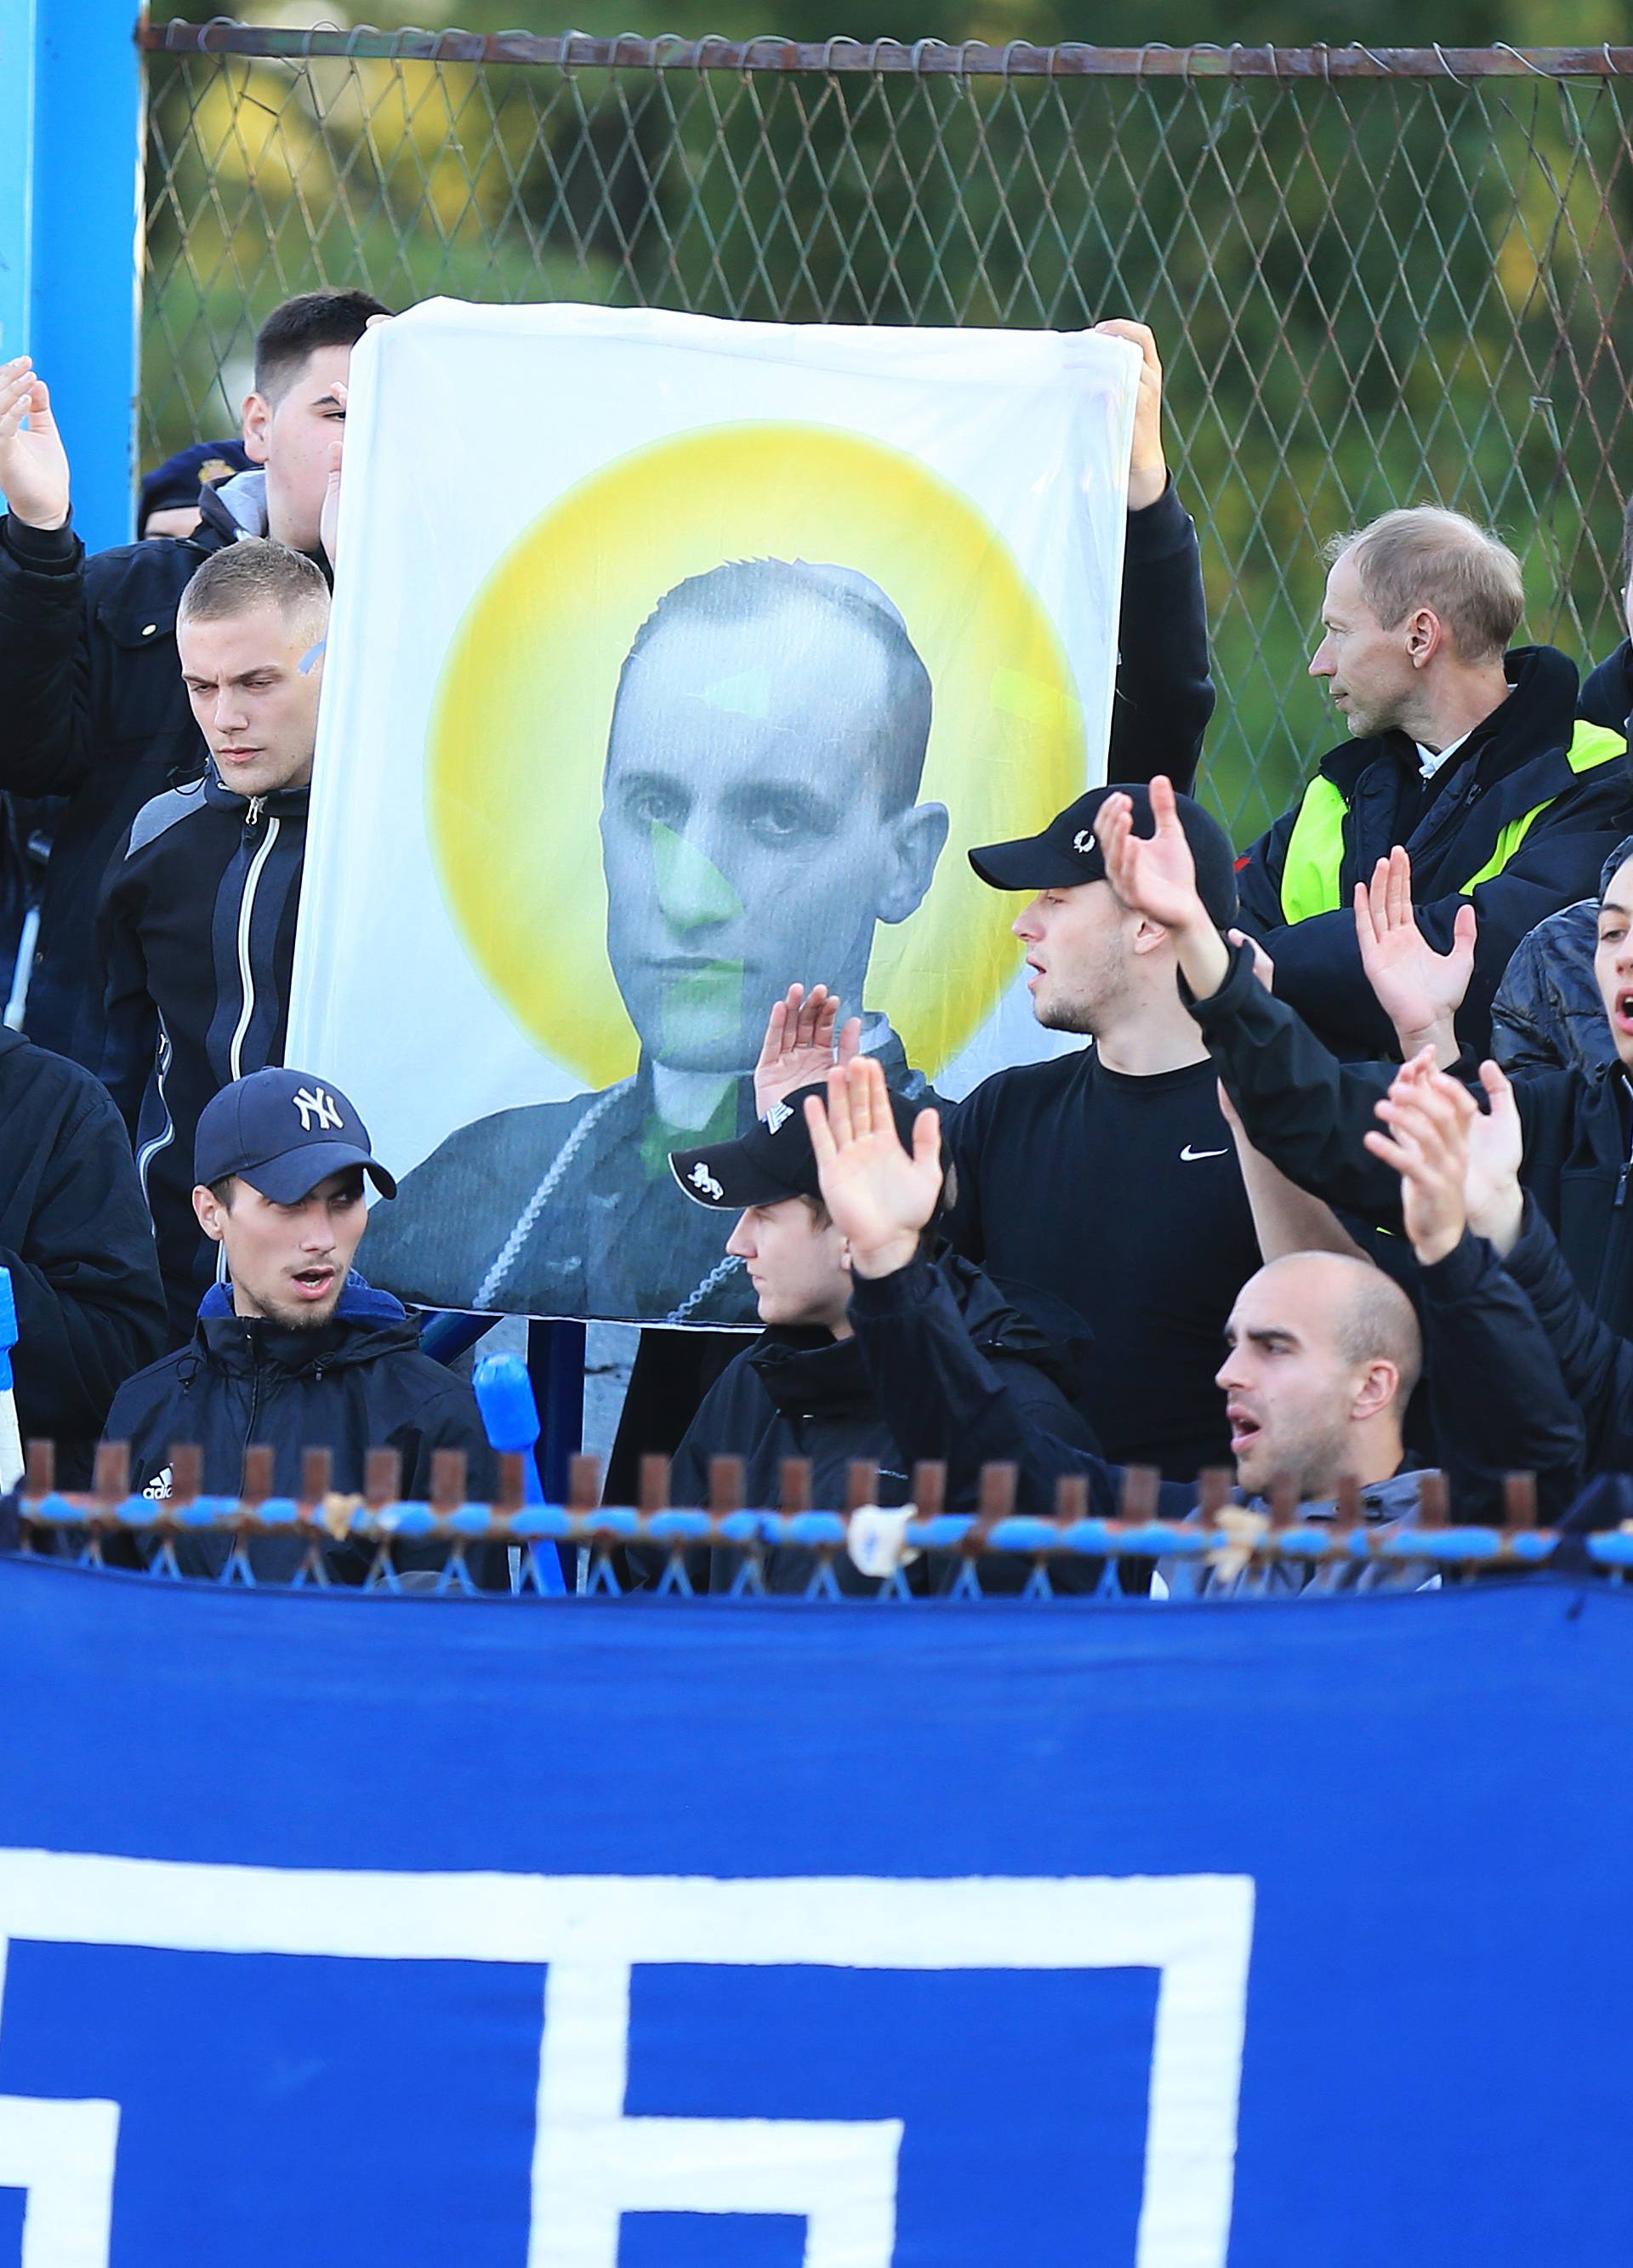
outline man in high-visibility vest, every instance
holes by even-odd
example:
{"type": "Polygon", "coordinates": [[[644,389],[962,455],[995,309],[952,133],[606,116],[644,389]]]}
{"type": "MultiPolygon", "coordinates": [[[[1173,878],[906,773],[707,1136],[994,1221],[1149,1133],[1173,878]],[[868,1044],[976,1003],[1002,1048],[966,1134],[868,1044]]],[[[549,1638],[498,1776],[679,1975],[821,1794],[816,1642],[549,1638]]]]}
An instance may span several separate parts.
{"type": "Polygon", "coordinates": [[[1335,548],[1322,608],[1320,639],[1309,665],[1348,722],[1351,740],[1324,757],[1297,803],[1248,851],[1238,869],[1243,924],[1261,939],[1276,966],[1276,989],[1340,1054],[1356,1058],[1393,1052],[1395,1042],[1363,970],[1352,909],[1355,892],[1397,843],[1409,850],[1418,927],[1437,953],[1450,949],[1458,909],[1471,902],[1479,918],[1475,973],[1459,1017],[1459,1038],[1479,1053],[1487,1050],[1491,998],[1515,945],[1542,917],[1594,890],[1601,861],[1633,825],[1633,782],[1622,733],[1578,719],[1578,674],[1569,658],[1550,646],[1510,647],[1525,603],[1519,561],[1503,542],[1458,513],[1423,507],[1389,512],[1335,548]]]}

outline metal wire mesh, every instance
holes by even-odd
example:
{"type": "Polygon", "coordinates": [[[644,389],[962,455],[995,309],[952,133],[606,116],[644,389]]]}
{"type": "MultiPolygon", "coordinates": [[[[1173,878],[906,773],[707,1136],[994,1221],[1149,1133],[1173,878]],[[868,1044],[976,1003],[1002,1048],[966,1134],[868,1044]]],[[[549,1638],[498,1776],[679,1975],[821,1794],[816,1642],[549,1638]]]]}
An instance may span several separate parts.
{"type": "Polygon", "coordinates": [[[1630,191],[1623,50],[1588,54],[1006,50],[620,42],[271,33],[222,24],[151,31],[143,432],[146,458],[234,429],[255,324],[282,296],[318,284],[364,284],[395,306],[432,292],[489,300],[569,298],[799,321],[1074,327],[1122,311],[1152,321],[1168,367],[1172,451],[1203,526],[1220,694],[1205,786],[1239,843],[1285,804],[1313,756],[1336,737],[1302,670],[1321,588],[1320,540],[1394,503],[1436,499],[1499,526],[1526,561],[1530,635],[1589,659],[1615,641],[1628,385],[1617,335],[1628,311],[1630,191]]]}

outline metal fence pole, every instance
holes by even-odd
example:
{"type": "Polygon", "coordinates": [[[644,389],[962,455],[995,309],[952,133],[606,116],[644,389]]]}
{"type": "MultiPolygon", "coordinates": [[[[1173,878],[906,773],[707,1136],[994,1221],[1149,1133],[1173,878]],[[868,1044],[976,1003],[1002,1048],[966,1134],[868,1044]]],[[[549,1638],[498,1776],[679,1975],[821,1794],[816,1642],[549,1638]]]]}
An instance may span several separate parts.
{"type": "Polygon", "coordinates": [[[144,144],[143,75],[128,0],[0,0],[0,359],[27,351],[52,388],[53,406],[70,453],[76,525],[92,549],[130,540],[133,517],[144,144]]]}

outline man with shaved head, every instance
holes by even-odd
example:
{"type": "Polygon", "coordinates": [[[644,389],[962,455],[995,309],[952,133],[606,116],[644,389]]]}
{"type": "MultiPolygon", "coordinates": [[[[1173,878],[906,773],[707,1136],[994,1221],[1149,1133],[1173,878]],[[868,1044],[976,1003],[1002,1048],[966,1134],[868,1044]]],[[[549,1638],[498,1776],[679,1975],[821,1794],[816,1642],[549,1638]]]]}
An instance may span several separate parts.
{"type": "MultiPolygon", "coordinates": [[[[1408,1215],[1425,1285],[1423,1331],[1404,1292],[1367,1261],[1328,1251],[1290,1254],[1259,1270],[1244,1285],[1231,1313],[1217,1383],[1225,1398],[1239,1503],[1261,1506],[1278,1481],[1290,1484],[1306,1520],[1330,1517],[1341,1489],[1353,1484],[1369,1521],[1404,1520],[1417,1509],[1423,1473],[1404,1447],[1403,1416],[1428,1349],[1432,1423],[1457,1513],[1484,1517],[1505,1469],[1536,1469],[1568,1489],[1580,1463],[1581,1428],[1539,1325],[1487,1248],[1419,1207],[1408,1215]]],[[[827,1211],[848,1245],[853,1286],[847,1315],[879,1408],[905,1459],[944,1461],[950,1485],[967,1491],[982,1462],[1014,1462],[1023,1512],[1049,1513],[1062,1476],[1086,1478],[1092,1513],[1108,1517],[1119,1508],[1123,1470],[1031,1421],[972,1341],[922,1248],[922,1233],[940,1196],[943,1168],[929,1110],[919,1115],[911,1154],[902,1145],[877,1066],[861,1059],[829,1071],[826,1102],[813,1095],[805,1105],[827,1211]]],[[[1165,1481],[1158,1492],[1161,1517],[1187,1518],[1197,1506],[1195,1485],[1165,1481]]]]}
{"type": "Polygon", "coordinates": [[[1298,802],[1248,850],[1238,873],[1243,924],[1260,939],[1276,965],[1276,989],[1342,1057],[1359,1058],[1392,1053],[1395,1037],[1365,978],[1350,912],[1355,891],[1397,844],[1409,851],[1419,925],[1433,950],[1448,951],[1459,909],[1472,902],[1480,921],[1474,976],[1458,1018],[1462,1042],[1483,1052],[1495,990],[1518,940],[1547,916],[1592,892],[1602,860],[1633,825],[1633,792],[1622,733],[1578,720],[1576,666],[1551,646],[1512,646],[1525,603],[1519,561],[1497,537],[1456,512],[1426,507],[1393,512],[1334,544],[1311,674],[1324,681],[1352,737],[1322,759],[1298,802]]]}
{"type": "Polygon", "coordinates": [[[877,583],[844,564],[767,558],[725,563],[669,590],[636,636],[620,675],[607,749],[600,831],[607,901],[607,956],[642,1050],[636,1074],[605,1090],[496,1114],[458,1130],[410,1175],[371,1256],[380,1280],[401,1297],[446,1307],[702,1322],[753,1322],[754,1293],[739,1257],[722,1254],[707,1218],[675,1203],[668,1154],[733,1138],[754,1120],[751,1080],[769,1003],[812,964],[827,966],[865,1011],[862,1045],[904,1094],[925,1092],[885,1017],[865,1012],[867,972],[877,924],[908,920],[927,893],[950,826],[944,806],[918,800],[931,720],[931,682],[898,609],[877,583]]]}

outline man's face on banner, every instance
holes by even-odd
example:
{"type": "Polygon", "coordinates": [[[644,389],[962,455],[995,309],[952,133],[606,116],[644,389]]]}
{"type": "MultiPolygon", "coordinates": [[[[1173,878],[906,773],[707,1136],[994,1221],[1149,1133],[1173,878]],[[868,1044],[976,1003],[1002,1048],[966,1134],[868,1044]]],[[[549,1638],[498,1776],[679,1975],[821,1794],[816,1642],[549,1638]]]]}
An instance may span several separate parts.
{"type": "Polygon", "coordinates": [[[769,1003],[793,981],[828,982],[858,1010],[875,922],[905,920],[923,898],[946,834],[942,806],[912,805],[918,777],[889,779],[878,755],[879,727],[893,674],[873,632],[820,600],[794,595],[770,612],[733,622],[684,618],[659,625],[626,672],[611,731],[601,820],[611,967],[646,1057],[676,1069],[742,1074],[756,1059],[769,1003]]]}

